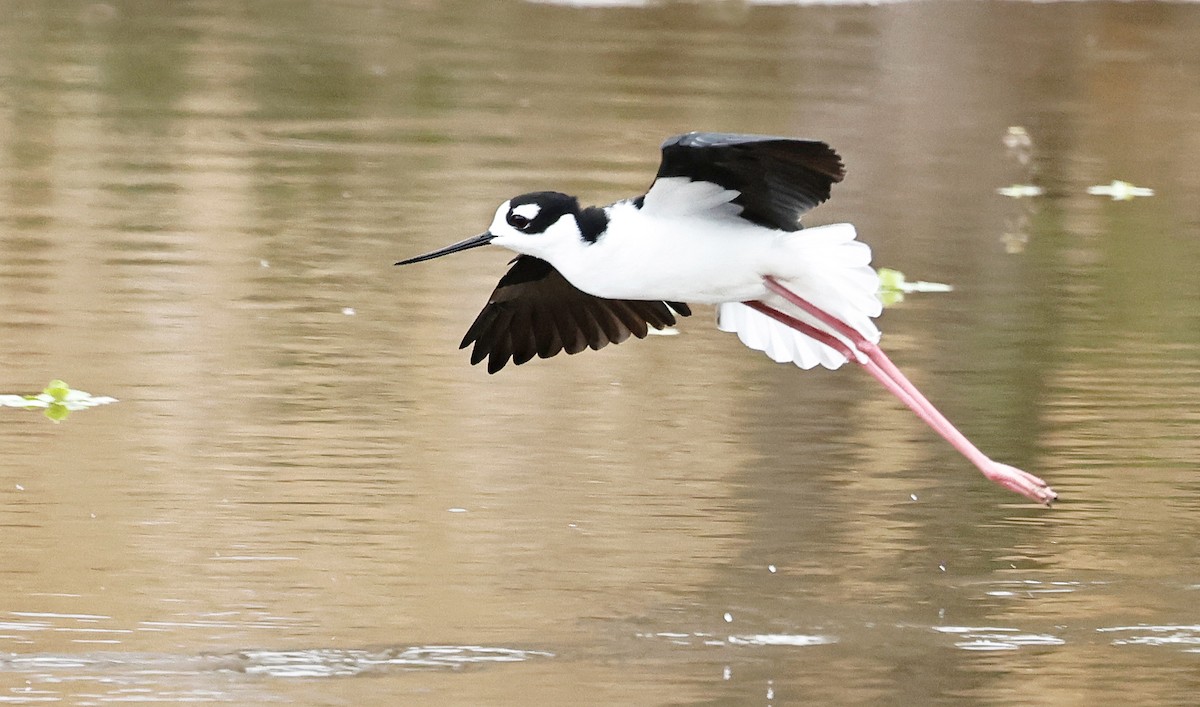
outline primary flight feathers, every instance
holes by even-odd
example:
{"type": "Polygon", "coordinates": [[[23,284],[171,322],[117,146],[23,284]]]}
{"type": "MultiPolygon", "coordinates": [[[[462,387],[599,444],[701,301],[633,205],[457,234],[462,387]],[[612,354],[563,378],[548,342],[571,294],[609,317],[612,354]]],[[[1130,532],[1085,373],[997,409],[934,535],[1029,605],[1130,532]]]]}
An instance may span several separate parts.
{"type": "Polygon", "coordinates": [[[568,354],[578,353],[587,348],[597,350],[610,343],[618,344],[633,336],[644,339],[650,326],[660,329],[677,323],[672,311],[687,317],[692,313],[686,304],[639,300],[618,300],[593,297],[573,286],[546,261],[530,256],[521,255],[516,258],[463,338],[460,349],[473,344],[470,363],[477,364],[487,357],[489,373],[494,373],[504,367],[510,358],[518,366],[535,357],[548,358],[564,351],[568,354]]]}

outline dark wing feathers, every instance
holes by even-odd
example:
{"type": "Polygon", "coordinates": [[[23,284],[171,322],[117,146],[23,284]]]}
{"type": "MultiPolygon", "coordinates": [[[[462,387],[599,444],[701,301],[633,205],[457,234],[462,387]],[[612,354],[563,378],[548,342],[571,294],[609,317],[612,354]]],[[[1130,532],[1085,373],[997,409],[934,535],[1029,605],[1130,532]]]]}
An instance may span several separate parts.
{"type": "Polygon", "coordinates": [[[685,177],[694,181],[710,182],[741,193],[733,202],[743,207],[740,217],[759,225],[789,231],[800,230],[800,216],[829,198],[831,185],[844,178],[844,167],[838,154],[824,142],[767,136],[694,132],[669,138],[662,146],[662,160],[657,177],[685,177]]]}
{"type": "Polygon", "coordinates": [[[646,321],[642,318],[637,316],[625,302],[619,301],[610,301],[610,311],[631,334],[638,338],[644,338],[648,332],[648,326],[646,321]]]}
{"type": "MultiPolygon", "coordinates": [[[[683,316],[691,316],[692,313],[689,306],[685,303],[681,302],[674,302],[668,301],[666,303],[670,309],[683,316]]],[[[668,325],[674,323],[673,317],[672,320],[668,325]]]]}
{"type": "Polygon", "coordinates": [[[591,296],[574,287],[546,261],[524,254],[517,257],[490,297],[488,302],[467,331],[460,348],[474,344],[470,359],[473,365],[487,359],[489,373],[495,373],[510,361],[519,366],[535,357],[548,358],[562,351],[572,355],[588,348],[597,350],[611,343],[620,343],[632,336],[643,339],[651,326],[658,329],[677,323],[672,310],[683,316],[691,314],[686,304],[635,300],[611,300],[591,296]]]}

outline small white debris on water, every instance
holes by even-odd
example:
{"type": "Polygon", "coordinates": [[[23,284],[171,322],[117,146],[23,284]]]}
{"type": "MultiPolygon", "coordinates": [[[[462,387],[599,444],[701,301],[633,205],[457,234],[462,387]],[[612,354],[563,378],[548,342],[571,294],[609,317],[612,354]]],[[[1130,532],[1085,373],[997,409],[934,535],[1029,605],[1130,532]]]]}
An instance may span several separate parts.
{"type": "Polygon", "coordinates": [[[770,573],[776,573],[777,569],[775,565],[769,563],[768,568],[768,569],[770,573]]]}
{"type": "Polygon", "coordinates": [[[1016,199],[1040,196],[1044,194],[1045,190],[1041,187],[1035,185],[1023,184],[1014,184],[1009,186],[998,188],[997,193],[1003,196],[1016,199]]]}
{"type": "Polygon", "coordinates": [[[1026,165],[1030,162],[1033,148],[1032,139],[1027,130],[1021,126],[1010,126],[1001,140],[1009,153],[1022,165],[1026,165]]]}
{"type": "Polygon", "coordinates": [[[949,292],[953,291],[953,286],[948,284],[922,281],[905,282],[900,289],[907,293],[930,293],[949,292]]]}
{"type": "Polygon", "coordinates": [[[85,391],[68,389],[65,396],[57,398],[51,394],[43,392],[37,395],[28,396],[18,395],[0,395],[0,407],[32,408],[41,409],[49,408],[54,405],[60,405],[70,411],[74,411],[117,402],[117,399],[107,396],[93,396],[85,391]]]}
{"type": "Polygon", "coordinates": [[[355,309],[351,307],[345,307],[341,310],[344,315],[348,316],[352,316],[356,314],[355,309]]]}
{"type": "Polygon", "coordinates": [[[723,673],[723,680],[727,681],[731,679],[732,675],[732,671],[730,666],[724,666],[723,673]]]}
{"type": "Polygon", "coordinates": [[[18,483],[19,484],[15,484],[16,489],[20,491],[24,491],[25,489],[22,485],[18,483]]]}
{"type": "Polygon", "coordinates": [[[1155,192],[1150,188],[1136,186],[1128,182],[1115,180],[1107,185],[1099,185],[1088,187],[1087,193],[1093,195],[1110,196],[1112,200],[1130,200],[1136,197],[1144,197],[1153,196],[1155,192]]]}
{"type": "Polygon", "coordinates": [[[944,572],[947,570],[946,566],[943,562],[942,564],[939,564],[939,567],[940,571],[944,572]]]}
{"type": "Polygon", "coordinates": [[[731,613],[727,612],[725,612],[723,617],[726,622],[729,623],[733,621],[733,617],[731,613]]]}
{"type": "Polygon", "coordinates": [[[773,699],[774,697],[773,681],[768,679],[766,698],[769,700],[773,699]]]}
{"type": "Polygon", "coordinates": [[[910,498],[912,501],[916,501],[919,499],[918,498],[917,494],[913,493],[914,494],[910,494],[910,498]]]}
{"type": "Polygon", "coordinates": [[[466,513],[468,509],[458,507],[448,508],[448,512],[455,513],[466,513]]]}
{"type": "Polygon", "coordinates": [[[264,259],[260,259],[259,264],[261,268],[270,268],[270,264],[268,260],[264,259]]]}
{"type": "Polygon", "coordinates": [[[1003,139],[1003,143],[1010,149],[1016,149],[1031,146],[1031,139],[1028,134],[1027,129],[1021,126],[1009,126],[1003,139]]]}

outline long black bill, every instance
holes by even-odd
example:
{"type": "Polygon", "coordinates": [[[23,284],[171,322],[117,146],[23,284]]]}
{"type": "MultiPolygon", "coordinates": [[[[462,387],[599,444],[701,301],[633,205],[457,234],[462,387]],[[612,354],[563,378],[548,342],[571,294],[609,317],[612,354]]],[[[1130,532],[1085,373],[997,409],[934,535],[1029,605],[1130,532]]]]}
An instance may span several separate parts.
{"type": "Polygon", "coordinates": [[[428,253],[394,263],[397,265],[406,265],[429,260],[457,252],[481,246],[486,245],[492,241],[494,237],[489,231],[428,253]]]}

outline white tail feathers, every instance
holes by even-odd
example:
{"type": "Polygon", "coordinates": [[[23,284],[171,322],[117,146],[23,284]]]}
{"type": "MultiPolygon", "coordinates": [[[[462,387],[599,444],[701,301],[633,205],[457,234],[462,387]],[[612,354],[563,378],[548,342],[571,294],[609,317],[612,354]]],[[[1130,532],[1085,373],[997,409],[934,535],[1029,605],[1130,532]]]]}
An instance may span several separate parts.
{"type": "MultiPolygon", "coordinates": [[[[882,304],[878,297],[879,283],[877,273],[870,265],[871,251],[867,245],[855,240],[855,228],[849,224],[836,224],[796,232],[781,239],[779,261],[770,275],[794,293],[854,328],[870,341],[877,342],[881,333],[872,320],[882,312],[882,304]]],[[[791,362],[805,370],[820,365],[834,370],[847,361],[843,354],[741,303],[724,303],[718,307],[718,327],[723,331],[736,332],[743,343],[753,349],[762,351],[777,362],[791,362]]],[[[772,294],[761,300],[769,306],[845,340],[830,328],[777,295],[772,294]]]]}
{"type": "Polygon", "coordinates": [[[723,303],[718,308],[718,328],[723,331],[736,333],[741,341],[749,348],[764,352],[773,360],[780,363],[791,362],[805,370],[821,365],[830,369],[836,369],[846,362],[846,356],[808,337],[741,303],[723,303]]]}

